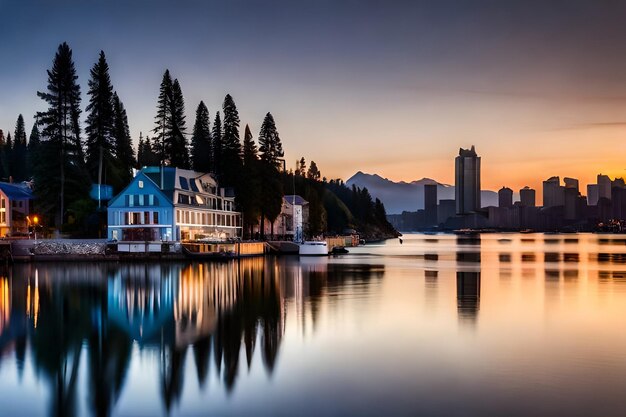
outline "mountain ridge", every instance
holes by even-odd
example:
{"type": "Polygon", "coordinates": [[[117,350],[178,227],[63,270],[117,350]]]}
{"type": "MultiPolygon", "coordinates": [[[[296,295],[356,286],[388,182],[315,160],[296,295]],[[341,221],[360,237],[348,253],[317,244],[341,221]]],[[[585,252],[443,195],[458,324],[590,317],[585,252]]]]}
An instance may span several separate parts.
{"type": "MultiPolygon", "coordinates": [[[[366,187],[373,198],[379,198],[384,204],[388,214],[400,214],[404,211],[416,211],[424,208],[424,193],[423,189],[425,184],[437,184],[438,200],[445,199],[454,199],[455,187],[426,177],[409,182],[403,181],[396,182],[383,177],[377,174],[370,174],[359,170],[346,181],[347,186],[354,185],[361,188],[366,187]]],[[[497,205],[497,193],[490,190],[481,190],[481,201],[483,207],[497,205]]]]}

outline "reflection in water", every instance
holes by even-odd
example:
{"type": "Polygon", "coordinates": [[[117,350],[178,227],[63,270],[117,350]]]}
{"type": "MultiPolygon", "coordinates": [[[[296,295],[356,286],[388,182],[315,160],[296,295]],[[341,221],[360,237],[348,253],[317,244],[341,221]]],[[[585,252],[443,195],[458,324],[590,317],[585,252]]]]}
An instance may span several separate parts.
{"type": "Polygon", "coordinates": [[[456,275],[457,287],[457,306],[459,318],[462,321],[468,321],[474,323],[478,315],[480,300],[480,272],[466,272],[458,271],[456,275]]]}
{"type": "Polygon", "coordinates": [[[294,257],[254,259],[214,264],[61,264],[17,265],[0,273],[0,414],[39,416],[227,415],[232,414],[319,415],[329,411],[339,415],[432,415],[434,409],[441,415],[593,415],[601,408],[605,415],[621,415],[626,403],[623,399],[626,343],[624,335],[626,288],[625,247],[620,242],[602,243],[593,235],[548,236],[519,234],[485,235],[478,239],[447,235],[406,237],[401,247],[397,241],[351,249],[350,255],[335,258],[301,259],[294,257]],[[584,403],[568,402],[562,398],[584,398],[584,403]]]}
{"type": "Polygon", "coordinates": [[[245,352],[246,366],[249,370],[257,348],[268,375],[273,373],[284,333],[287,303],[293,303],[315,324],[323,294],[350,282],[368,284],[370,280],[382,278],[384,267],[380,265],[327,265],[327,259],[279,265],[275,258],[261,259],[257,258],[225,263],[193,264],[109,264],[20,265],[8,270],[0,279],[0,352],[14,352],[18,361],[23,364],[28,344],[32,349],[34,366],[49,388],[51,402],[48,408],[52,416],[75,416],[80,414],[78,405],[80,369],[83,363],[87,366],[88,396],[87,401],[93,415],[110,416],[122,392],[136,345],[142,352],[156,352],[158,359],[159,387],[164,409],[168,410],[180,400],[184,388],[186,363],[192,357],[199,387],[204,387],[213,364],[227,391],[233,390],[239,373],[241,350],[245,352]]]}

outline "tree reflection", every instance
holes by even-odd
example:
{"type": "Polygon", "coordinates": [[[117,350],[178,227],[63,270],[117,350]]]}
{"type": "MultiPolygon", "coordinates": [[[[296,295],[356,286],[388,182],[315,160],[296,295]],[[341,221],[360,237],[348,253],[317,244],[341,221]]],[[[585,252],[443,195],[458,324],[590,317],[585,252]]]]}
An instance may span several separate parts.
{"type": "Polygon", "coordinates": [[[50,392],[49,415],[54,416],[78,416],[85,404],[92,416],[111,416],[123,392],[133,355],[154,351],[160,377],[155,387],[160,393],[164,410],[170,410],[180,399],[188,379],[185,375],[186,361],[193,360],[198,385],[204,388],[213,374],[219,379],[228,393],[235,388],[241,365],[249,371],[256,355],[270,376],[276,366],[285,329],[287,298],[306,304],[315,323],[319,314],[322,298],[348,284],[360,290],[373,279],[380,279],[384,273],[383,265],[350,265],[328,264],[328,260],[308,262],[287,262],[273,258],[257,258],[225,263],[191,264],[71,264],[19,265],[0,273],[0,352],[14,352],[21,375],[25,360],[31,360],[38,378],[44,381],[50,392]],[[239,358],[243,349],[246,363],[241,364],[239,358]]]}

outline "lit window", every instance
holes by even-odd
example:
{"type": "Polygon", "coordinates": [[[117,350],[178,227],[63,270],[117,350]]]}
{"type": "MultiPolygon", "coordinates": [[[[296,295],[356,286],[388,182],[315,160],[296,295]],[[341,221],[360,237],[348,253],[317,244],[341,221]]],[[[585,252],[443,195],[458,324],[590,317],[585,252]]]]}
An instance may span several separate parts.
{"type": "Polygon", "coordinates": [[[138,182],[138,186],[141,190],[144,186],[144,182],[141,180],[139,180],[138,182]]]}

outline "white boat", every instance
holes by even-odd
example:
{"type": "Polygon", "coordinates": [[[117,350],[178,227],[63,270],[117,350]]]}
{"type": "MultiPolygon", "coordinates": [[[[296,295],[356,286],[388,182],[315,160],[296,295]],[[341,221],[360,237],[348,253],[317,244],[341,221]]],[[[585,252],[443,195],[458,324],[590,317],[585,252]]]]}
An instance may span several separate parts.
{"type": "Polygon", "coordinates": [[[325,241],[305,241],[299,244],[299,255],[306,256],[326,256],[329,254],[327,242],[325,241]]]}

